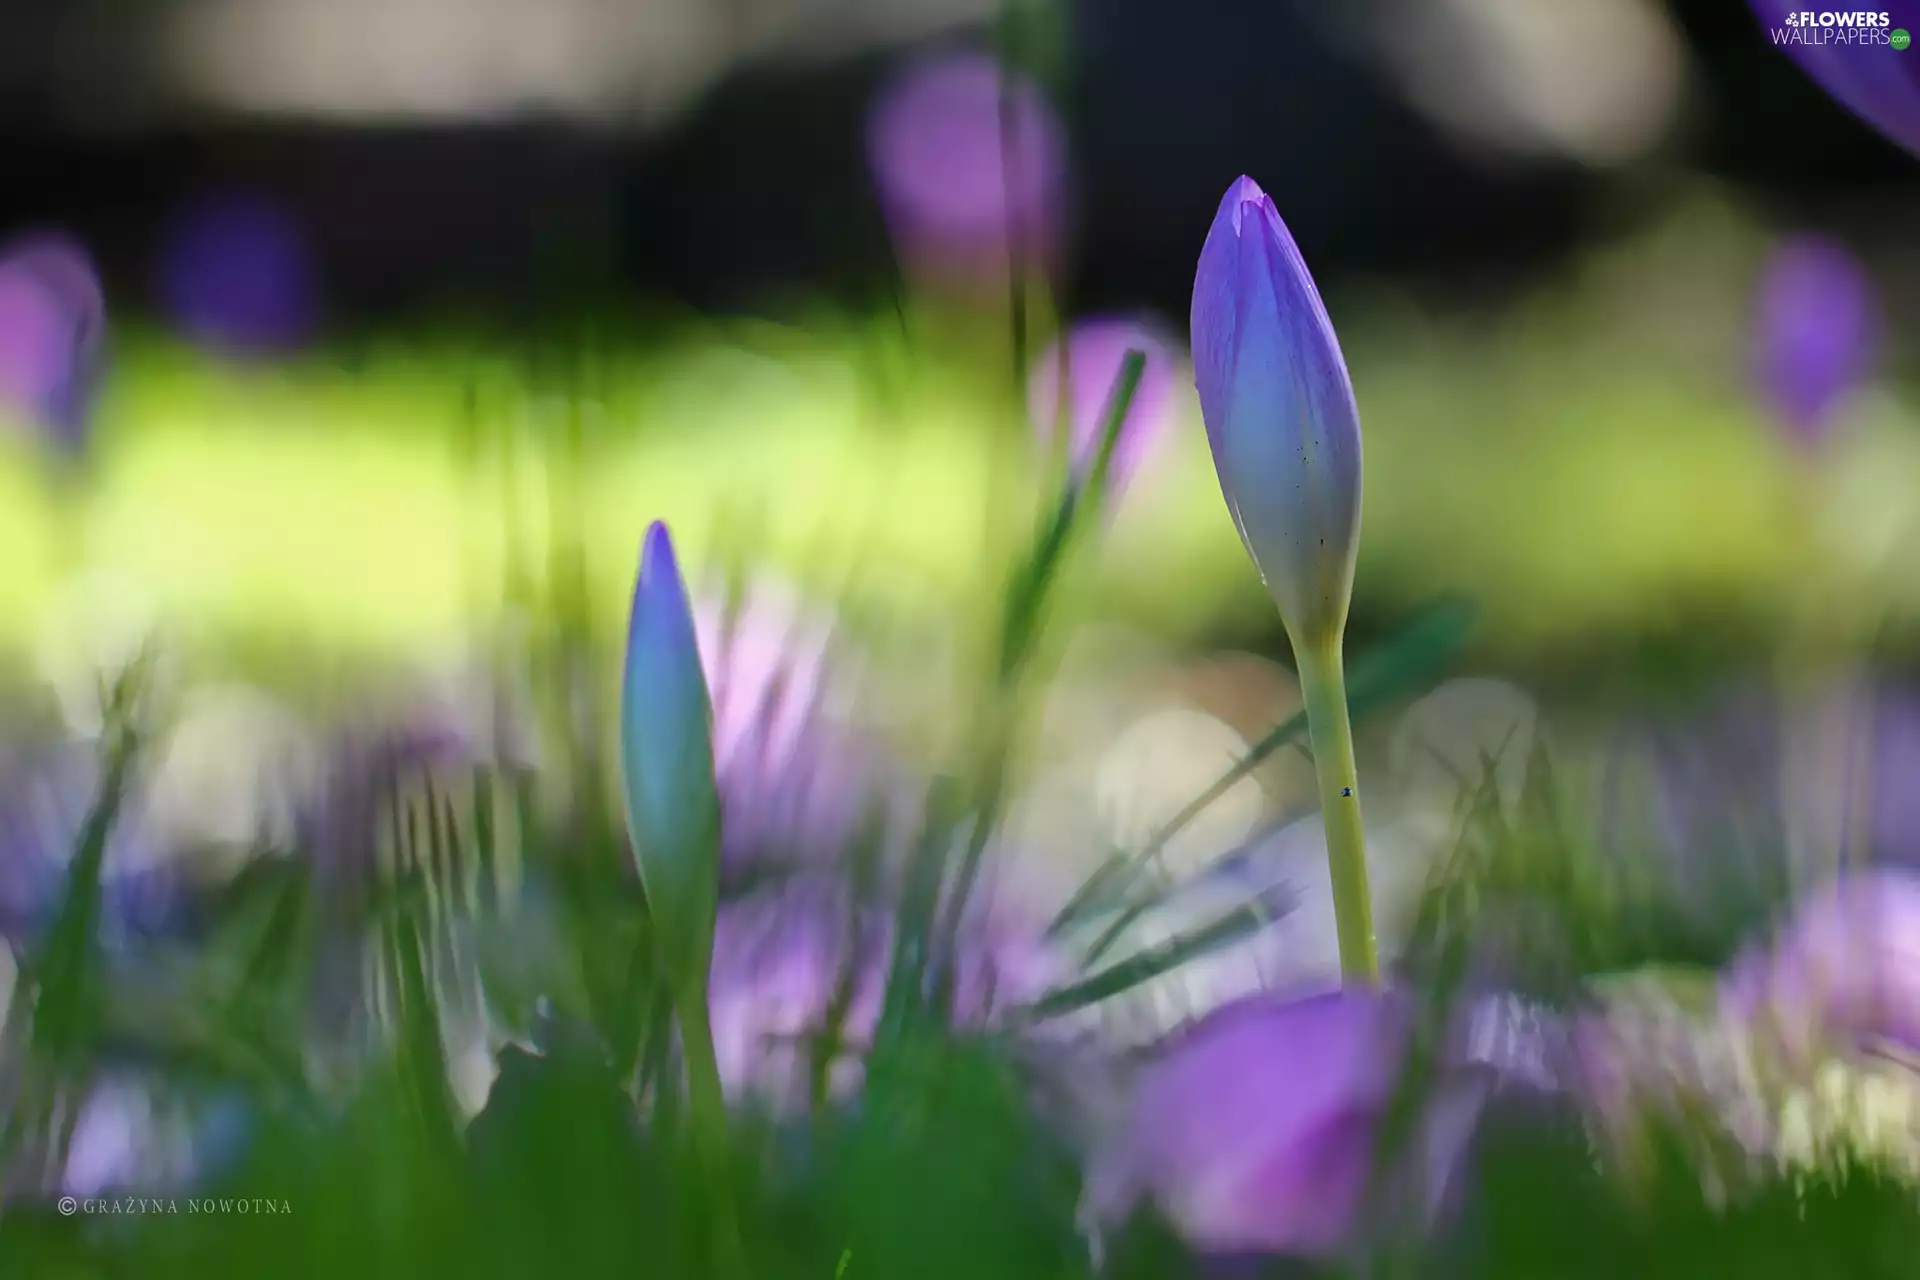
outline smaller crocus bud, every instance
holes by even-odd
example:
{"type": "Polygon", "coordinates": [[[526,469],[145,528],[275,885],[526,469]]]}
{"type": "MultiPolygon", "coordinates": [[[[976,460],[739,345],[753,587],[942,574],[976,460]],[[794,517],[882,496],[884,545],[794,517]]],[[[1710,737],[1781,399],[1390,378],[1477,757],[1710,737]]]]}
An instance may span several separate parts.
{"type": "Polygon", "coordinates": [[[1251,178],[1242,177],[1229,189],[1219,208],[1200,257],[1192,300],[1191,333],[1196,385],[1222,491],[1244,544],[1277,604],[1294,646],[1329,644],[1343,633],[1350,601],[1361,515],[1361,436],[1353,390],[1332,324],[1300,253],[1270,198],[1251,178]]]}
{"type": "Polygon", "coordinates": [[[1068,431],[1068,453],[1075,476],[1084,477],[1094,465],[1109,405],[1129,350],[1142,352],[1145,357],[1141,378],[1119,428],[1110,465],[1109,488],[1118,491],[1165,437],[1173,415],[1173,352],[1155,325],[1123,318],[1103,317],[1077,323],[1065,337],[1066,395],[1061,395],[1062,342],[1057,342],[1035,363],[1029,383],[1029,409],[1041,444],[1050,445],[1063,412],[1068,431]]]}
{"type": "Polygon", "coordinates": [[[656,521],[647,532],[630,616],[621,711],[621,763],[629,830],[636,862],[651,907],[653,926],[670,979],[686,990],[704,988],[712,947],[718,891],[719,804],[714,776],[710,702],[700,660],[687,592],[666,526],[656,521]]]}
{"type": "Polygon", "coordinates": [[[1824,237],[1809,236],[1791,239],[1775,250],[1765,270],[1757,305],[1756,363],[1759,386],[1792,441],[1808,448],[1824,440],[1845,397],[1857,387],[1872,360],[1876,323],[1873,287],[1863,268],[1843,244],[1824,237]]]}
{"type": "Polygon", "coordinates": [[[1786,54],[1830,96],[1890,140],[1915,155],[1920,155],[1920,71],[1899,38],[1920,27],[1920,10],[1904,6],[1899,0],[1889,0],[1886,24],[1869,26],[1859,34],[1881,36],[1885,39],[1833,39],[1845,31],[1806,25],[1817,15],[1805,11],[1800,0],[1750,0],[1768,40],[1786,54]]]}
{"type": "Polygon", "coordinates": [[[105,311],[103,292],[91,258],[78,242],[60,233],[33,233],[0,247],[0,412],[8,411],[44,433],[61,453],[74,454],[82,444],[87,413],[104,339],[105,311]]]}

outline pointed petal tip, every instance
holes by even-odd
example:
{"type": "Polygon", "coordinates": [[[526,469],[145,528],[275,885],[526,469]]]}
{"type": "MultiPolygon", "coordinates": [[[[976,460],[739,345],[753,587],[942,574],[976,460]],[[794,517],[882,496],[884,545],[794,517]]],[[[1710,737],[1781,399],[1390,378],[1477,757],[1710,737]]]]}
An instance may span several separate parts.
{"type": "Polygon", "coordinates": [[[1242,229],[1242,221],[1248,206],[1264,209],[1272,209],[1272,201],[1262,187],[1250,176],[1242,175],[1230,187],[1223,198],[1220,213],[1231,217],[1233,230],[1237,235],[1242,229]]]}
{"type": "Polygon", "coordinates": [[[677,564],[670,532],[664,521],[656,520],[651,522],[644,537],[641,558],[641,576],[643,580],[650,580],[663,571],[677,575],[677,564]]]}

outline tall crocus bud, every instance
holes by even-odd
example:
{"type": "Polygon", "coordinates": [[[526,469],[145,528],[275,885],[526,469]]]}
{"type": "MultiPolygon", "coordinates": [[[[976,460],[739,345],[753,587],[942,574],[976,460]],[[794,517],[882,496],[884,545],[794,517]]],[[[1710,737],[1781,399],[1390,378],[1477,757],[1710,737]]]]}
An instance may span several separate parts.
{"type": "Polygon", "coordinates": [[[1338,640],[1346,623],[1359,535],[1361,499],[1361,443],[1357,406],[1338,342],[1310,273],[1270,198],[1251,178],[1241,177],[1222,200],[1201,255],[1192,298],[1191,335],[1197,388],[1222,491],[1245,545],[1276,601],[1295,646],[1338,640]]]}
{"type": "Polygon", "coordinates": [[[1873,286],[1862,266],[1842,244],[1824,237],[1810,236],[1791,239],[1776,249],[1765,269],[1757,304],[1757,375],[1761,389],[1781,424],[1796,443],[1811,447],[1824,439],[1845,397],[1857,387],[1872,360],[1877,318],[1873,286]]]}
{"type": "Polygon", "coordinates": [[[622,701],[622,766],[628,822],[636,861],[652,910],[655,928],[672,981],[683,984],[703,980],[710,957],[717,899],[719,806],[714,776],[710,702],[697,647],[688,594],[665,525],[656,521],[647,532],[630,616],[622,701]]]}
{"type": "Polygon", "coordinates": [[[1910,0],[1887,0],[1880,11],[1869,15],[1839,14],[1844,17],[1885,15],[1884,22],[1854,25],[1852,29],[1819,25],[1817,19],[1837,16],[1806,11],[1799,0],[1750,0],[1768,40],[1786,54],[1829,95],[1889,139],[1913,154],[1920,155],[1920,66],[1907,51],[1911,30],[1920,30],[1920,9],[1910,0]]]}
{"type": "Polygon", "coordinates": [[[103,342],[106,312],[102,290],[90,256],[79,243],[59,233],[42,232],[22,236],[0,248],[0,413],[11,412],[28,425],[41,430],[62,453],[75,453],[82,443],[89,400],[103,342]]]}
{"type": "Polygon", "coordinates": [[[720,809],[715,779],[710,702],[698,648],[688,593],[665,524],[655,521],[647,531],[631,609],[621,707],[621,761],[630,839],[648,900],[657,952],[669,982],[687,1060],[692,1132],[705,1166],[714,1217],[717,1270],[727,1277],[745,1277],[747,1270],[732,1207],[724,1096],[715,1053],[708,997],[718,898],[720,809]]]}
{"type": "Polygon", "coordinates": [[[1361,444],[1357,407],[1337,339],[1314,282],[1271,200],[1252,179],[1243,176],[1226,192],[1202,251],[1194,287],[1191,320],[1192,353],[1202,411],[1222,491],[1241,538],[1276,603],[1295,652],[1314,750],[1340,934],[1342,967],[1349,979],[1370,980],[1377,967],[1341,652],[1361,522],[1361,444]]]}

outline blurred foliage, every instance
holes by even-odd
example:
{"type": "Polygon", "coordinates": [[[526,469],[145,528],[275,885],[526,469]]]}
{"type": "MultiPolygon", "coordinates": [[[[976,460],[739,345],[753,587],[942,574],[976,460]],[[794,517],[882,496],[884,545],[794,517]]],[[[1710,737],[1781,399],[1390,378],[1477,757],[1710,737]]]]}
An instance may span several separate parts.
{"type": "MultiPolygon", "coordinates": [[[[997,569],[1025,531],[1004,498],[1042,483],[1036,451],[1006,401],[993,344],[952,341],[923,315],[866,323],[825,315],[804,324],[686,327],[660,342],[628,324],[591,335],[580,358],[552,360],[557,334],[537,347],[424,334],[251,371],[216,365],[158,339],[124,330],[102,413],[99,465],[81,510],[65,514],[18,449],[0,473],[0,643],[19,649],[48,617],[72,535],[86,564],[126,575],[205,643],[320,643],[349,656],[413,654],[460,635],[474,611],[495,609],[506,569],[541,582],[555,514],[582,532],[588,598],[620,599],[644,523],[664,516],[696,559],[740,539],[814,588],[853,591],[897,614],[941,625],[994,608],[997,569]]],[[[1765,237],[1711,198],[1510,306],[1459,311],[1422,307],[1403,291],[1334,296],[1367,432],[1366,526],[1356,608],[1361,625],[1448,590],[1484,604],[1483,652],[1571,667],[1598,645],[1678,644],[1759,655],[1804,602],[1796,585],[1817,572],[1845,597],[1838,610],[1903,633],[1920,614],[1919,435],[1901,401],[1867,397],[1819,469],[1782,449],[1747,384],[1746,300],[1765,237]]],[[[1270,613],[1223,514],[1190,394],[1171,448],[1124,496],[1102,548],[1062,587],[1069,606],[1179,637],[1271,629],[1270,613]]]]}

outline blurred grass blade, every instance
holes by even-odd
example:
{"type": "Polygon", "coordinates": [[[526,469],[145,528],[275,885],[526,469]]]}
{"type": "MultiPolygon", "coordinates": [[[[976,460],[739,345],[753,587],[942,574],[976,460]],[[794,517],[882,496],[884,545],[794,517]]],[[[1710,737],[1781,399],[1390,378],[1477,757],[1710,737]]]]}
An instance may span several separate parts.
{"type": "Polygon", "coordinates": [[[1027,1009],[1028,1020],[1036,1022],[1067,1014],[1114,997],[1171,972],[1189,962],[1248,937],[1284,917],[1294,908],[1291,895],[1281,892],[1264,895],[1226,913],[1212,923],[1180,935],[1108,967],[1077,983],[1045,994],[1027,1009]]]}
{"type": "Polygon", "coordinates": [[[936,999],[945,1004],[954,946],[985,848],[997,825],[1011,745],[1012,706],[1020,676],[1030,656],[1044,613],[1044,605],[1073,541],[1073,535],[1090,511],[1096,513],[1103,497],[1117,441],[1144,372],[1145,352],[1131,349],[1126,352],[1104,408],[1097,450],[1091,468],[1084,477],[1070,469],[1048,520],[1008,595],[995,687],[988,698],[974,740],[982,755],[974,827],[931,952],[942,984],[936,999]]]}
{"type": "MultiPolygon", "coordinates": [[[[1388,643],[1361,656],[1348,677],[1349,705],[1355,719],[1432,678],[1452,658],[1470,634],[1479,611],[1471,601],[1449,600],[1432,607],[1388,643]]],[[[1056,936],[1091,913],[1113,903],[1133,887],[1141,871],[1185,827],[1283,746],[1305,737],[1307,726],[1304,710],[1274,728],[1218,780],[1159,829],[1139,851],[1112,857],[1092,874],[1050,924],[1047,936],[1056,936]]]]}

